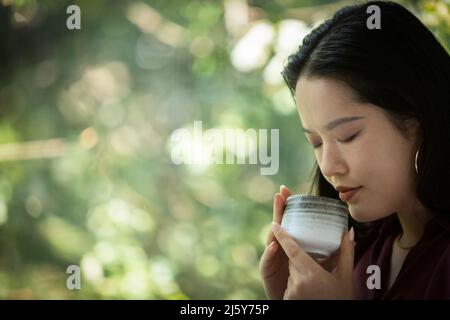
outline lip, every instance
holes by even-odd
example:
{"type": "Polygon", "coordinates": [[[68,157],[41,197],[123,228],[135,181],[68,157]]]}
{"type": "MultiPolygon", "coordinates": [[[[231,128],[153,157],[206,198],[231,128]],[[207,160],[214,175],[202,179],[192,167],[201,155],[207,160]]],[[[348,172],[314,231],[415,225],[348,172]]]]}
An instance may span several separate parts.
{"type": "Polygon", "coordinates": [[[362,186],[358,187],[348,190],[344,192],[339,192],[339,196],[341,200],[345,202],[349,202],[351,199],[362,187],[360,187],[362,186]]]}

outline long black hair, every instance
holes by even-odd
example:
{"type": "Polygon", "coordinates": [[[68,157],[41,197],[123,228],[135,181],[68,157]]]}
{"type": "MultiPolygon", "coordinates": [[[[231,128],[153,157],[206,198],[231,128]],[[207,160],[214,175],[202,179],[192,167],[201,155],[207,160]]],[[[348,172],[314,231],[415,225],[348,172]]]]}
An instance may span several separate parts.
{"type": "MultiPolygon", "coordinates": [[[[448,127],[450,123],[450,56],[432,33],[416,16],[399,4],[388,1],[370,1],[362,4],[347,6],[337,11],[331,19],[327,20],[305,37],[297,52],[290,56],[282,74],[295,100],[295,87],[300,76],[311,77],[323,77],[343,81],[353,90],[358,100],[376,105],[385,110],[400,131],[405,132],[405,121],[414,119],[419,122],[422,135],[422,142],[417,162],[418,168],[418,176],[417,195],[422,204],[436,214],[443,214],[450,218],[450,131],[448,127]],[[380,7],[381,19],[380,29],[369,29],[366,23],[371,14],[366,11],[371,4],[380,7]]],[[[325,179],[316,163],[313,170],[313,181],[310,192],[320,195],[339,199],[337,191],[325,179]]],[[[359,229],[363,227],[349,216],[350,224],[359,229]]]]}

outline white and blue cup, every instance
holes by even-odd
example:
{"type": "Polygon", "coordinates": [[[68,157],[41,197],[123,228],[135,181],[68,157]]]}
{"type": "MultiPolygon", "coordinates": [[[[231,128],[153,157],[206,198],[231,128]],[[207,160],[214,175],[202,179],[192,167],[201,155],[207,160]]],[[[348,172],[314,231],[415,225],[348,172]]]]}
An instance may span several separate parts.
{"type": "Polygon", "coordinates": [[[339,249],[343,234],[348,230],[348,208],[346,204],[340,200],[316,195],[301,194],[292,195],[287,198],[281,225],[297,242],[303,250],[309,254],[314,258],[324,258],[329,256],[339,249]]]}

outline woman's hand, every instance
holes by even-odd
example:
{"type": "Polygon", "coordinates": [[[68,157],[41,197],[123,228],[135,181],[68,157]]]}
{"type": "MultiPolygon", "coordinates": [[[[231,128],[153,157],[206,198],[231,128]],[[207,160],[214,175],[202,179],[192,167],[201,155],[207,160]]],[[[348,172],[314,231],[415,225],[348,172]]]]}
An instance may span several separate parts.
{"type": "MultiPolygon", "coordinates": [[[[270,229],[266,242],[266,247],[260,262],[260,272],[263,282],[266,294],[269,299],[283,299],[284,294],[286,289],[289,276],[289,266],[288,264],[289,260],[285,253],[280,246],[275,237],[274,233],[270,229]]],[[[279,224],[281,223],[287,197],[290,195],[289,189],[282,185],[280,188],[280,192],[275,194],[273,208],[273,221],[279,224]]]]}
{"type": "MultiPolygon", "coordinates": [[[[277,222],[273,222],[272,229],[275,236],[282,248],[277,252],[283,251],[288,258],[288,271],[289,275],[286,288],[283,295],[283,299],[353,299],[353,290],[352,279],[354,255],[354,233],[353,229],[343,235],[340,248],[337,254],[332,257],[321,262],[316,262],[312,257],[302,250],[295,240],[284,230],[280,226],[277,222]],[[333,259],[337,265],[334,267],[333,259]],[[331,272],[328,270],[335,269],[331,272]]],[[[282,278],[283,284],[286,278],[282,278]]],[[[286,271],[285,266],[282,271],[286,271]]],[[[279,290],[275,292],[279,295],[279,290]]]]}

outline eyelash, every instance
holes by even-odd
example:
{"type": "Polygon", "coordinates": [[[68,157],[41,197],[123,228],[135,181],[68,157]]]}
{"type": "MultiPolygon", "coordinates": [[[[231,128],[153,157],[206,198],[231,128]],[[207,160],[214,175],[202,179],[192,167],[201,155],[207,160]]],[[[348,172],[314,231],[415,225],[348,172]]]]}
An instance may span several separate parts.
{"type": "MultiPolygon", "coordinates": [[[[361,130],[357,132],[345,140],[341,141],[338,140],[339,142],[344,143],[348,143],[352,141],[358,136],[361,131],[361,130]]],[[[320,144],[314,145],[313,148],[315,149],[319,148],[322,144],[321,142],[320,144]]]]}

